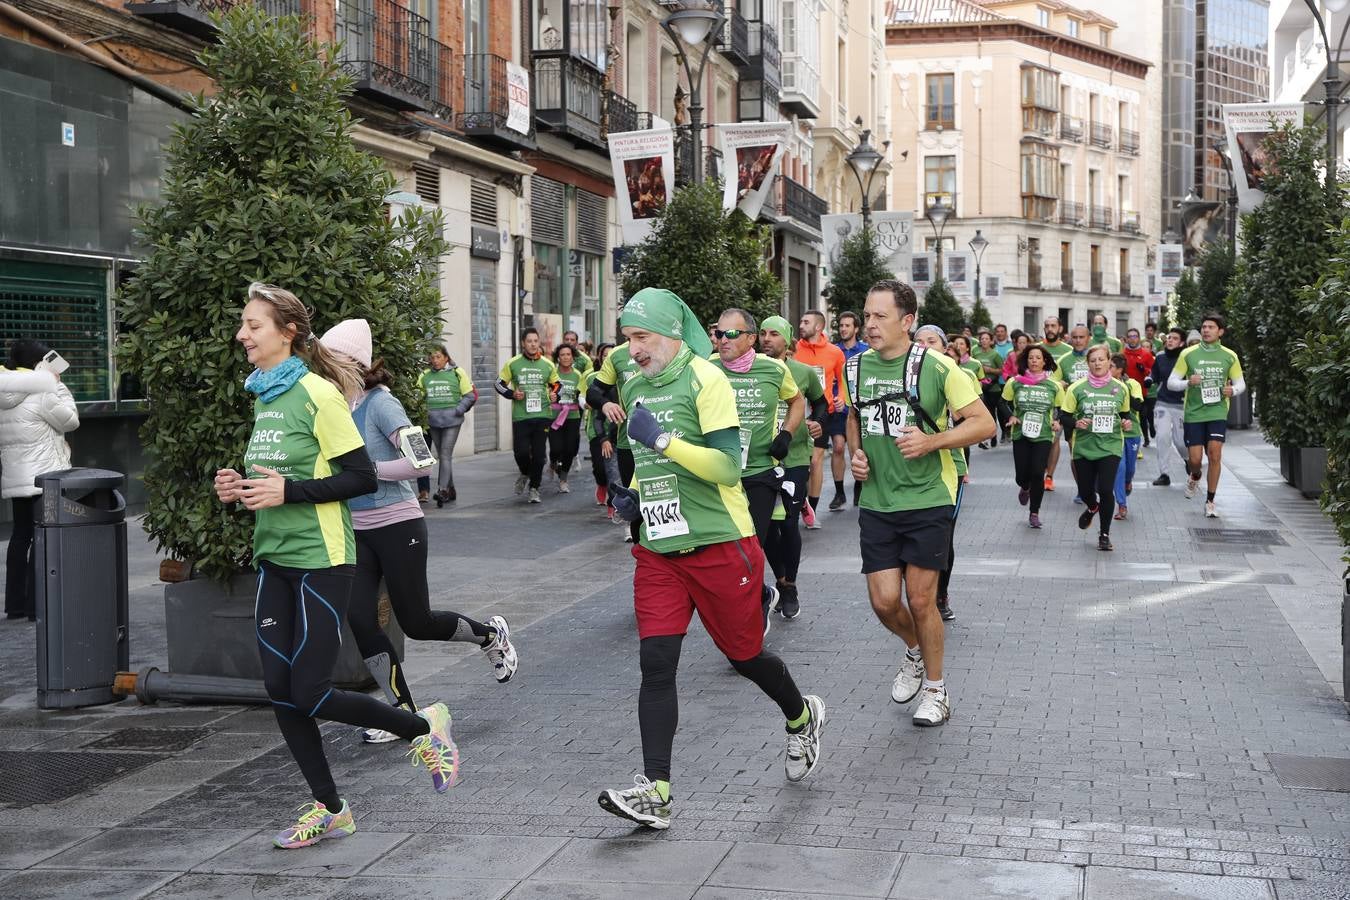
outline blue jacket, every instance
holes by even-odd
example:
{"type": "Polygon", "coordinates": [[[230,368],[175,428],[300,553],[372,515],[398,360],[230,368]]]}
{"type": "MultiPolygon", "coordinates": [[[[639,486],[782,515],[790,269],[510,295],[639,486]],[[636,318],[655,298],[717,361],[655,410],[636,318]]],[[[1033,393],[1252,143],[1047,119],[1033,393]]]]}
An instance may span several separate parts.
{"type": "Polygon", "coordinates": [[[1183,348],[1179,348],[1175,351],[1164,350],[1157,355],[1150,376],[1152,383],[1158,387],[1157,402],[1175,405],[1182,405],[1184,401],[1184,393],[1170,390],[1167,386],[1167,382],[1183,348]]]}

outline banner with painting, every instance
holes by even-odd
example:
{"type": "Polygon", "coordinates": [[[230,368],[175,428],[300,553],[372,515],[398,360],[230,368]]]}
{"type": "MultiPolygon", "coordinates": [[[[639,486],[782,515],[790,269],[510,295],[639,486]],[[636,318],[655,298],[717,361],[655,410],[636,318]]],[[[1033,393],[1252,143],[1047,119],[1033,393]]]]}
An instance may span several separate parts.
{"type": "Polygon", "coordinates": [[[1223,104],[1223,111],[1228,147],[1231,155],[1238,196],[1238,211],[1245,213],[1254,210],[1264,198],[1263,185],[1271,160],[1265,146],[1266,138],[1286,124],[1300,125],[1303,115],[1303,105],[1298,103],[1289,104],[1250,103],[1246,104],[1223,104]]]}
{"type": "Polygon", "coordinates": [[[641,131],[612,133],[607,136],[617,199],[617,206],[624,245],[637,245],[650,234],[655,217],[663,210],[675,186],[674,147],[673,131],[669,128],[655,128],[641,131]]]}
{"type": "Polygon", "coordinates": [[[926,290],[933,282],[933,272],[935,261],[935,254],[931,252],[912,253],[911,260],[911,277],[910,282],[911,286],[918,290],[926,290]]]}
{"type": "Polygon", "coordinates": [[[724,186],[723,209],[739,208],[752,220],[756,219],[774,186],[778,165],[786,148],[791,126],[788,122],[751,122],[735,124],[719,124],[717,128],[725,175],[724,186]]]}
{"type": "MultiPolygon", "coordinates": [[[[912,251],[911,236],[914,213],[907,211],[884,211],[870,214],[874,246],[884,265],[901,282],[912,283],[912,251]]],[[[821,217],[821,231],[829,275],[838,267],[844,241],[862,228],[862,218],[860,213],[826,215],[821,217]]]]}
{"type": "Polygon", "coordinates": [[[974,276],[974,270],[972,254],[964,251],[945,251],[943,257],[945,272],[945,279],[949,288],[956,296],[969,296],[973,294],[974,276]]]}

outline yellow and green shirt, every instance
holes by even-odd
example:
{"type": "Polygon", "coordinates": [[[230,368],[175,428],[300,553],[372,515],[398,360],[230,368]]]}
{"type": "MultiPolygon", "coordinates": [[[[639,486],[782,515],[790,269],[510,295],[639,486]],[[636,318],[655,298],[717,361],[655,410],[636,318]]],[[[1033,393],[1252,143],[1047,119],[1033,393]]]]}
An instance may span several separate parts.
{"type": "Polygon", "coordinates": [[[458,366],[447,366],[439,370],[433,369],[424,370],[419,377],[419,385],[425,393],[428,410],[441,409],[451,409],[457,406],[463,396],[474,391],[473,385],[466,372],[458,366]]]}
{"type": "MultiPolygon", "coordinates": [[[[273,469],[289,480],[304,481],[328,477],[341,470],[329,461],[365,445],[344,397],[331,383],[311,371],[300,378],[290,389],[270,402],[255,400],[255,423],[243,459],[246,477],[262,477],[252,470],[254,464],[273,469]]],[[[318,504],[288,503],[256,511],[253,541],[253,564],[264,560],[282,566],[311,570],[356,564],[354,536],[347,502],[336,501],[318,504]]]]}
{"type": "Polygon", "coordinates": [[[1055,440],[1052,425],[1056,409],[1061,405],[1063,386],[1053,378],[1048,377],[1035,384],[1025,384],[1012,377],[1005,385],[1002,394],[1003,399],[1011,403],[1014,415],[1020,420],[1012,429],[1013,440],[1026,440],[1038,442],[1046,442],[1055,440]]]}
{"type": "Polygon", "coordinates": [[[1179,356],[1172,373],[1186,381],[1191,375],[1198,374],[1204,379],[1199,386],[1187,384],[1184,397],[1183,422],[1206,422],[1227,420],[1230,402],[1222,390],[1230,381],[1244,377],[1237,355],[1219,342],[1213,344],[1197,344],[1183,350],[1179,356]]]}
{"type": "MultiPolygon", "coordinates": [[[[577,404],[582,393],[581,382],[583,375],[575,366],[570,372],[557,371],[557,379],[560,384],[558,398],[559,404],[577,404]]],[[[581,418],[580,409],[569,410],[567,420],[575,420],[581,418]]]]}
{"type": "MultiPolygon", "coordinates": [[[[621,388],[631,378],[641,375],[641,370],[631,358],[628,343],[625,342],[610,350],[594,379],[603,385],[621,388]]],[[[619,426],[617,437],[617,446],[622,449],[630,449],[627,434],[626,421],[619,426]]]]}
{"type": "Polygon", "coordinates": [[[1079,354],[1071,349],[1059,358],[1055,372],[1054,377],[1066,386],[1087,378],[1089,371],[1087,352],[1079,354]]]}
{"type": "Polygon", "coordinates": [[[555,415],[550,406],[550,387],[558,381],[557,370],[552,360],[542,355],[532,360],[520,353],[510,359],[503,367],[499,375],[500,380],[514,390],[522,391],[524,399],[512,400],[512,421],[518,421],[533,419],[552,419],[555,415]]]}
{"type": "Polygon", "coordinates": [[[743,477],[757,474],[775,467],[779,463],[769,454],[769,448],[779,429],[779,401],[789,401],[801,392],[784,362],[757,353],[748,373],[739,373],[728,370],[717,356],[710,361],[723,371],[732,388],[739,418],[743,477]]]}
{"type": "Polygon", "coordinates": [[[1076,420],[1085,419],[1090,423],[1086,429],[1074,429],[1072,437],[1072,458],[1094,460],[1112,456],[1119,457],[1123,455],[1123,431],[1121,425],[1121,414],[1130,411],[1130,390],[1120,381],[1113,378],[1101,387],[1093,387],[1087,379],[1075,381],[1064,390],[1061,400],[1061,408],[1076,420]]]}

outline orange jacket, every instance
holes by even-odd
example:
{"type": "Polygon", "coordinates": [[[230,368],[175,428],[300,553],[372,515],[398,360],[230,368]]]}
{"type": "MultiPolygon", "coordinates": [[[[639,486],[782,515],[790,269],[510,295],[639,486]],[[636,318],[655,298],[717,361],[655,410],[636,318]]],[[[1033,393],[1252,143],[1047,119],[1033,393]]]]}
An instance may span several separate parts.
{"type": "Polygon", "coordinates": [[[820,335],[813,341],[798,339],[794,355],[796,361],[815,369],[821,378],[830,413],[840,412],[845,409],[849,401],[843,370],[846,357],[839,348],[828,341],[824,335],[820,335]]]}

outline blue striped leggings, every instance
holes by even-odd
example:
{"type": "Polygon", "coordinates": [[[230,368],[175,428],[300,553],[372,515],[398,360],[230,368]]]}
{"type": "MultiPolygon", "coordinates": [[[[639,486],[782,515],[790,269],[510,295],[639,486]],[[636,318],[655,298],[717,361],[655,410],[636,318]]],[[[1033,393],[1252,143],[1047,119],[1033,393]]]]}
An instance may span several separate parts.
{"type": "Polygon", "coordinates": [[[259,563],[255,612],[255,625],[266,688],[282,735],[317,800],[336,810],[341,803],[327,762],[316,717],[392,732],[409,741],[427,732],[428,726],[423,718],[364,694],[334,689],[331,678],[341,645],[341,630],[354,580],[355,566],[307,570],[279,566],[265,561],[259,563]]]}

